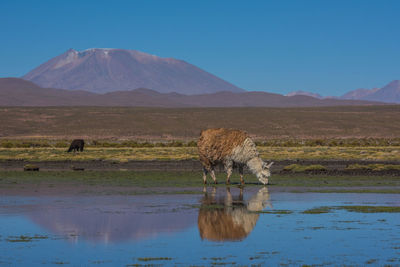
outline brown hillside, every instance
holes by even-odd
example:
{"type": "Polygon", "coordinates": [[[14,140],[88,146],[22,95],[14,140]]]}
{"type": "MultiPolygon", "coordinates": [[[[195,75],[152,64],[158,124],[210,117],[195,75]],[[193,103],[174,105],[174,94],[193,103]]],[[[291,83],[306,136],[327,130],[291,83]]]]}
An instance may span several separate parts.
{"type": "Polygon", "coordinates": [[[76,91],[72,92],[67,90],[46,88],[42,88],[31,82],[17,78],[0,78],[0,106],[54,106],[77,105],[88,105],[88,103],[95,105],[101,104],[96,94],[83,91],[76,91]]]}
{"type": "Polygon", "coordinates": [[[162,107],[297,107],[330,106],[361,105],[381,104],[382,103],[354,100],[318,99],[313,97],[296,95],[291,97],[265,92],[246,92],[242,93],[224,92],[220,92],[211,94],[193,95],[184,95],[176,93],[161,93],[151,90],[142,88],[129,91],[119,91],[103,94],[99,94],[82,91],[75,91],[47,88],[42,88],[30,82],[16,78],[0,78],[0,106],[133,106],[162,107]]]}

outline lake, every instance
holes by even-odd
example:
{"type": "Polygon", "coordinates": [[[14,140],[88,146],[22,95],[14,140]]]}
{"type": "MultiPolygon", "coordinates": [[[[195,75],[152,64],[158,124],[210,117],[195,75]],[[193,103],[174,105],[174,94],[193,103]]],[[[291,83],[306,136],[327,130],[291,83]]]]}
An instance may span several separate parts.
{"type": "Polygon", "coordinates": [[[204,194],[180,194],[106,195],[84,194],[55,196],[3,195],[0,200],[0,265],[19,265],[24,266],[60,264],[67,265],[164,265],[313,265],[367,265],[400,265],[400,213],[396,212],[400,204],[399,194],[347,193],[290,193],[259,186],[241,188],[235,187],[199,188],[204,194]],[[370,207],[388,207],[390,210],[364,209],[370,207]]]}

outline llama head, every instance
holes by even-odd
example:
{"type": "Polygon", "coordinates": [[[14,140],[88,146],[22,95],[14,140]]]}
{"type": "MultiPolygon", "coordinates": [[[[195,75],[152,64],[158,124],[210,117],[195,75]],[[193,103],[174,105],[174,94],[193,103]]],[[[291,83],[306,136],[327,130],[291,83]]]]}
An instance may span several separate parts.
{"type": "Polygon", "coordinates": [[[263,162],[262,169],[257,176],[260,182],[261,182],[265,185],[266,184],[268,184],[268,179],[271,175],[270,168],[273,164],[273,162],[268,163],[270,164],[264,163],[263,162]]]}

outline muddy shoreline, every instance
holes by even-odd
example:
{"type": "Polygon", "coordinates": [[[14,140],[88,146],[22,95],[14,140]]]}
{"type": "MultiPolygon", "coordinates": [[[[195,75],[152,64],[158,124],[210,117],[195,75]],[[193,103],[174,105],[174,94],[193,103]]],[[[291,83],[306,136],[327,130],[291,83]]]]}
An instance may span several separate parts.
{"type": "MultiPolygon", "coordinates": [[[[40,168],[40,171],[70,171],[74,170],[109,171],[121,170],[138,171],[184,171],[199,172],[202,168],[199,160],[171,160],[167,161],[159,160],[136,161],[121,162],[102,160],[76,161],[40,161],[40,162],[21,160],[0,160],[0,170],[19,171],[23,171],[25,165],[29,164],[33,164],[40,168]]],[[[325,166],[327,170],[319,171],[309,171],[304,173],[310,174],[339,175],[383,175],[400,176],[400,170],[386,170],[382,171],[360,170],[346,170],[347,165],[358,164],[362,165],[371,164],[390,164],[399,165],[400,161],[385,161],[363,160],[285,160],[283,161],[275,161],[272,170],[272,174],[296,174],[290,172],[284,171],[283,168],[291,164],[310,165],[319,164],[325,166]]],[[[221,165],[216,171],[221,172],[224,170],[221,165]]],[[[248,173],[249,170],[244,171],[248,173]]]]}

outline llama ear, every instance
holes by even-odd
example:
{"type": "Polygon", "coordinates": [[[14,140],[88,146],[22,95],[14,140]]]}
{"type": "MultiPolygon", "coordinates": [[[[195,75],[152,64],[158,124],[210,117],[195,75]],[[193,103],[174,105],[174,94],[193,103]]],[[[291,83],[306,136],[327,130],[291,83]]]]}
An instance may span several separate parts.
{"type": "Polygon", "coordinates": [[[267,163],[265,161],[262,166],[263,169],[265,169],[269,168],[267,163]]]}
{"type": "Polygon", "coordinates": [[[265,164],[266,169],[267,168],[270,168],[273,164],[275,162],[270,162],[269,164],[265,164]]]}

